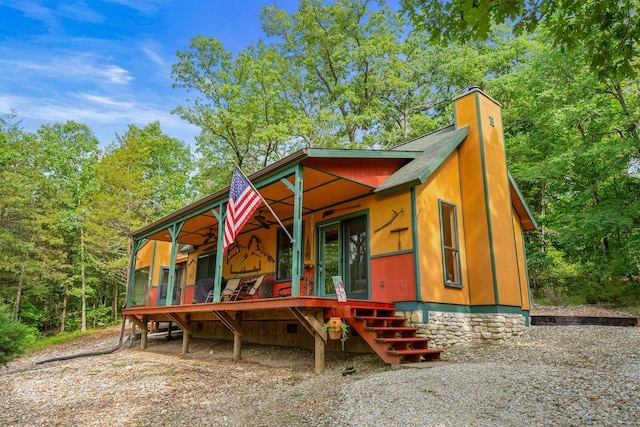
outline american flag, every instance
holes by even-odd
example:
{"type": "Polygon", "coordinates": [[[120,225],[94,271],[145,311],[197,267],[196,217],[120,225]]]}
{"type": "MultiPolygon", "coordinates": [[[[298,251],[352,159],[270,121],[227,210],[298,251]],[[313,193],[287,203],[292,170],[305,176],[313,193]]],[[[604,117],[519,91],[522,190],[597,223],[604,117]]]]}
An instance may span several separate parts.
{"type": "Polygon", "coordinates": [[[259,206],[262,200],[259,194],[254,190],[238,167],[234,165],[234,170],[231,183],[224,232],[224,253],[230,244],[234,241],[236,236],[259,206]]]}

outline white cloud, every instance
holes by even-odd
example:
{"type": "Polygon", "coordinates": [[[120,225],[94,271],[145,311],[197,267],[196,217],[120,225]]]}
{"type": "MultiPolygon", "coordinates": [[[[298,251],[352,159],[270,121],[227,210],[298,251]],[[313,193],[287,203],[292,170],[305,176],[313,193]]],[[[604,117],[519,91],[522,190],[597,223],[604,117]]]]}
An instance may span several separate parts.
{"type": "Polygon", "coordinates": [[[165,62],[161,56],[161,55],[156,52],[149,47],[145,46],[142,49],[145,55],[152,61],[161,66],[162,66],[166,63],[165,62]]]}
{"type": "Polygon", "coordinates": [[[117,65],[111,64],[98,63],[100,59],[82,54],[72,54],[68,56],[58,56],[52,59],[46,58],[45,61],[39,62],[31,60],[0,60],[0,64],[5,68],[18,75],[22,80],[24,77],[18,70],[32,71],[42,74],[44,79],[77,77],[86,80],[95,80],[99,82],[107,82],[120,85],[126,85],[134,78],[129,71],[117,65]]]}
{"type": "Polygon", "coordinates": [[[199,128],[185,122],[162,107],[133,100],[125,100],[86,93],[73,93],[66,98],[46,99],[38,99],[19,96],[0,96],[0,114],[8,114],[12,108],[16,111],[18,120],[22,120],[23,129],[28,132],[35,132],[42,124],[61,123],[71,120],[88,125],[99,139],[104,143],[112,142],[116,134],[125,134],[129,123],[141,127],[156,121],[160,122],[163,132],[171,136],[193,144],[195,136],[199,133],[199,128]]]}
{"type": "Polygon", "coordinates": [[[128,0],[105,0],[108,2],[117,4],[128,7],[142,13],[147,14],[152,14],[158,10],[163,4],[167,3],[167,0],[138,0],[134,1],[128,0]]]}

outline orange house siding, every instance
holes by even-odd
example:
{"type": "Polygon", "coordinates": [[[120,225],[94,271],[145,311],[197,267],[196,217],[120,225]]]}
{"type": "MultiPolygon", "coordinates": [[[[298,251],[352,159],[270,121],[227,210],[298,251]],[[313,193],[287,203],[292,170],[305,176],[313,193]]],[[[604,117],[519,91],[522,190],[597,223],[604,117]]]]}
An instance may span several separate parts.
{"type": "Polygon", "coordinates": [[[486,197],[483,174],[482,152],[480,146],[478,115],[476,107],[476,101],[477,93],[472,93],[455,101],[456,121],[456,127],[469,126],[469,133],[467,137],[459,147],[461,192],[464,206],[463,213],[463,222],[470,225],[465,232],[465,245],[469,256],[467,264],[469,279],[470,302],[474,305],[490,305],[495,304],[494,280],[492,268],[491,249],[489,242],[489,226],[487,216],[486,197]]]}
{"type": "Polygon", "coordinates": [[[420,268],[420,296],[422,301],[453,304],[469,305],[468,280],[465,269],[467,258],[464,241],[465,231],[462,213],[463,209],[462,201],[460,197],[460,184],[458,160],[458,154],[455,150],[440,166],[425,183],[416,188],[416,220],[419,224],[418,231],[419,262],[420,268]],[[456,205],[459,241],[459,249],[461,272],[463,289],[448,287],[444,285],[444,276],[440,222],[439,199],[456,205]]]}

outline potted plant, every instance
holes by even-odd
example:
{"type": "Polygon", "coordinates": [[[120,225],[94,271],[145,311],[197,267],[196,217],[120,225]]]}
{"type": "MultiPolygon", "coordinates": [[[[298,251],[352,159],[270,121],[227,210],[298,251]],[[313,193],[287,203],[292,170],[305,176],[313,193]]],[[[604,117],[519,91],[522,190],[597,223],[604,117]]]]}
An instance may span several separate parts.
{"type": "Polygon", "coordinates": [[[323,325],[323,330],[328,333],[330,339],[338,339],[341,340],[343,352],[344,350],[344,344],[348,338],[348,324],[342,321],[342,319],[338,317],[331,317],[328,322],[323,325]]]}

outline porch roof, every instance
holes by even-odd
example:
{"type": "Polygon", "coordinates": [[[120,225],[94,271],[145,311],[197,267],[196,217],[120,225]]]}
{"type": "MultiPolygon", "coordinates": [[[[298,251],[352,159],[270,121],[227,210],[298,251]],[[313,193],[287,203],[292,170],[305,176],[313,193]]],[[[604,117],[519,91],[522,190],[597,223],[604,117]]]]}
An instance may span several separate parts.
{"type": "MultiPolygon", "coordinates": [[[[328,209],[342,203],[370,194],[385,180],[405,164],[423,153],[412,150],[363,150],[306,148],[293,153],[257,172],[247,176],[264,197],[281,220],[286,221],[292,218],[293,194],[287,185],[286,180],[292,186],[297,165],[303,165],[303,214],[328,209]]],[[[219,190],[132,233],[131,237],[170,241],[172,239],[166,229],[179,222],[185,221],[177,242],[199,246],[215,243],[218,220],[212,211],[228,201],[229,185],[219,190]]],[[[265,209],[259,208],[258,213],[270,223],[275,223],[275,218],[265,209]]],[[[262,225],[257,223],[251,228],[251,221],[245,228],[247,232],[262,225]]]]}

